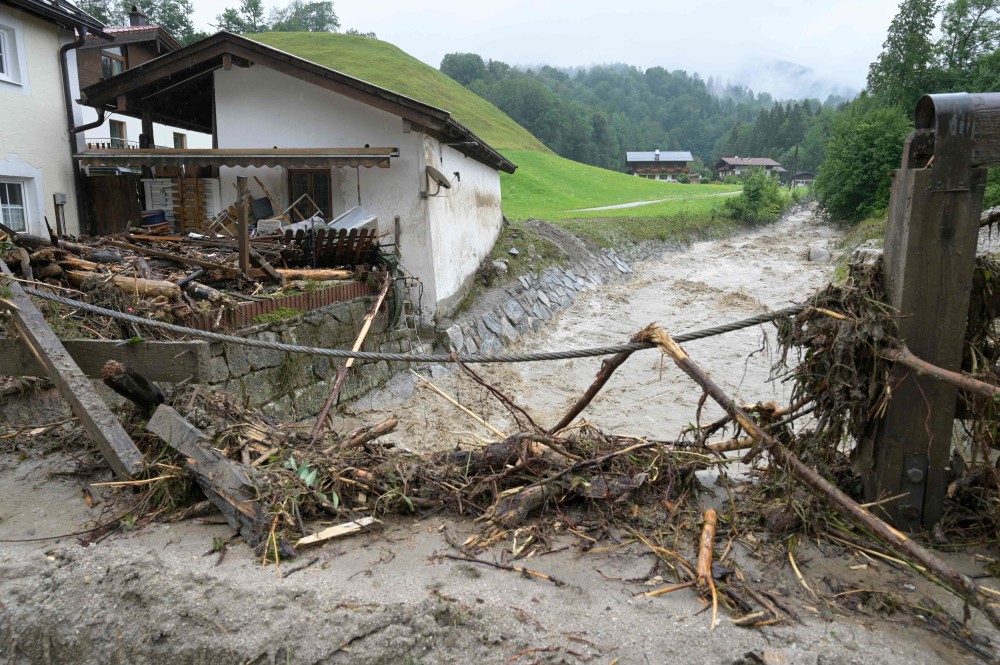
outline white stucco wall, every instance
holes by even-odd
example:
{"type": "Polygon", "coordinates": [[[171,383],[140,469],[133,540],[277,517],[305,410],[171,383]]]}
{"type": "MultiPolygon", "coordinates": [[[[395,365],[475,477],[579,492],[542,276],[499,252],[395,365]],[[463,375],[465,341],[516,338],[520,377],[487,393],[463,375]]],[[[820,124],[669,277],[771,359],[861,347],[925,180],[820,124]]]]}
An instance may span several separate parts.
{"type": "MultiPolygon", "coordinates": [[[[388,242],[398,242],[401,261],[405,269],[422,280],[424,288],[424,304],[433,306],[438,301],[430,230],[427,220],[427,202],[419,196],[425,161],[422,152],[422,133],[414,132],[404,133],[402,118],[258,65],[247,69],[217,70],[215,76],[218,148],[274,148],[389,147],[398,147],[401,156],[392,159],[390,168],[333,168],[331,179],[333,190],[332,218],[359,204],[360,179],[360,205],[378,216],[380,233],[388,242]]],[[[251,177],[258,176],[284,207],[289,203],[287,177],[282,169],[221,169],[223,202],[235,201],[235,177],[247,174],[254,197],[264,196],[251,177]]]]}
{"type": "MultiPolygon", "coordinates": [[[[3,5],[0,9],[0,27],[10,29],[15,37],[19,66],[18,82],[0,80],[0,116],[3,120],[3,128],[0,132],[0,180],[16,180],[26,187],[28,232],[45,236],[45,215],[55,229],[55,212],[52,195],[58,192],[68,195],[65,209],[68,232],[79,233],[79,218],[77,210],[63,89],[59,59],[59,46],[72,40],[72,35],[51,23],[3,5]]],[[[71,62],[71,71],[75,73],[75,62],[71,62]]]]}
{"type": "Polygon", "coordinates": [[[436,294],[439,306],[439,314],[447,315],[457,306],[470,285],[476,269],[491,250],[502,227],[502,218],[499,172],[430,137],[424,137],[424,152],[426,163],[441,171],[451,182],[451,189],[439,188],[432,180],[428,186],[429,220],[434,251],[436,294]]]}

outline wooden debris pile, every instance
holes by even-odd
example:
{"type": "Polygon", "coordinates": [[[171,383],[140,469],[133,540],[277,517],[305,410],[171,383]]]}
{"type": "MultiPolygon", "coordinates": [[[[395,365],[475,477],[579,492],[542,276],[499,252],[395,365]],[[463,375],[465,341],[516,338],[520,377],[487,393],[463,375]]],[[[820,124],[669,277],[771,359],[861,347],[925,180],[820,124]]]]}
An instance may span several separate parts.
{"type": "MultiPolygon", "coordinates": [[[[337,284],[347,284],[384,264],[374,233],[361,237],[355,230],[325,245],[322,254],[317,247],[316,236],[306,232],[249,240],[246,255],[249,265],[243,266],[239,240],[226,237],[213,238],[130,234],[75,241],[53,237],[47,238],[0,229],[0,257],[11,267],[15,277],[30,285],[46,285],[61,294],[82,294],[87,302],[183,325],[249,303],[260,303],[337,284]]],[[[77,336],[106,336],[100,331],[83,330],[77,336]]]]}

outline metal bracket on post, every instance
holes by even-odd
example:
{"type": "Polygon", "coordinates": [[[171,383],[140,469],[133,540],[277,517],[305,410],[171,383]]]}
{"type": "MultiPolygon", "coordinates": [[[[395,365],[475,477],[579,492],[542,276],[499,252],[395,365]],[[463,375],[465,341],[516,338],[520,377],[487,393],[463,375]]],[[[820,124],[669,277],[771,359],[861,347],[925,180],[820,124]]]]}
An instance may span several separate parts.
{"type": "MultiPolygon", "coordinates": [[[[979,167],[1000,163],[1000,94],[978,95],[960,93],[923,96],[915,109],[915,130],[906,141],[901,168],[896,172],[890,203],[883,264],[887,302],[898,311],[899,336],[913,353],[932,364],[955,371],[961,369],[986,171],[979,167]]],[[[946,486],[945,471],[949,461],[958,389],[897,365],[891,374],[892,398],[873,438],[862,441],[858,455],[868,500],[901,497],[878,508],[898,527],[907,530],[932,527],[941,517],[946,486]]]]}

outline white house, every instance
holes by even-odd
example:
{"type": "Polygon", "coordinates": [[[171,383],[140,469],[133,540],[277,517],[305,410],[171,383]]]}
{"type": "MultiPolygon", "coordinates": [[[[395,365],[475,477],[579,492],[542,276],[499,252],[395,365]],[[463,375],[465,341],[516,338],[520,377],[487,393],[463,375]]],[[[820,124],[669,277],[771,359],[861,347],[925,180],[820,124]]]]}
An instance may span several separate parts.
{"type": "Polygon", "coordinates": [[[4,124],[0,132],[0,221],[13,230],[46,235],[46,217],[54,230],[61,221],[68,232],[75,233],[79,230],[78,215],[79,203],[72,152],[75,146],[70,130],[81,121],[80,109],[72,102],[78,90],[74,49],[81,45],[88,32],[109,39],[100,22],[63,0],[0,0],[0,116],[4,124]]]}
{"type": "Polygon", "coordinates": [[[164,122],[212,134],[215,149],[86,150],[79,155],[83,163],[92,166],[141,166],[180,169],[221,194],[223,206],[236,201],[236,176],[248,175],[253,197],[262,197],[268,192],[284,207],[307,193],[327,220],[359,205],[376,215],[383,242],[396,244],[402,268],[422,281],[424,316],[449,313],[460,301],[482,259],[489,253],[502,226],[500,171],[514,172],[514,165],[443,110],[236,35],[222,32],[84,89],[87,104],[140,118],[146,123],[164,122]]]}
{"type": "Polygon", "coordinates": [[[780,164],[771,158],[751,158],[734,156],[732,157],[721,157],[716,164],[716,168],[717,174],[720,179],[730,176],[741,176],[748,172],[751,168],[763,168],[765,172],[769,175],[775,174],[779,175],[787,171],[780,164]]]}

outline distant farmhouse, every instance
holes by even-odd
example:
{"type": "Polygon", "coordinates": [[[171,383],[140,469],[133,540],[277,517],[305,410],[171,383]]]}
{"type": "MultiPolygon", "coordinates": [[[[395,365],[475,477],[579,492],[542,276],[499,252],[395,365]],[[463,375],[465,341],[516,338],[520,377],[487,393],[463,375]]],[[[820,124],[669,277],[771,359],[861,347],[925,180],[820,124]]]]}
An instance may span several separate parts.
{"type": "Polygon", "coordinates": [[[779,175],[786,172],[780,163],[768,158],[750,158],[735,156],[733,157],[723,157],[718,160],[715,168],[720,179],[730,176],[743,176],[751,167],[763,167],[766,172],[770,175],[775,174],[779,175]]]}
{"type": "Polygon", "coordinates": [[[815,179],[815,174],[810,172],[796,172],[791,180],[793,187],[813,186],[815,179]]]}
{"type": "Polygon", "coordinates": [[[675,182],[679,174],[687,174],[691,182],[698,182],[700,174],[690,174],[690,165],[693,160],[692,152],[686,151],[662,152],[658,149],[650,152],[626,152],[626,161],[629,174],[648,179],[675,182]]]}

